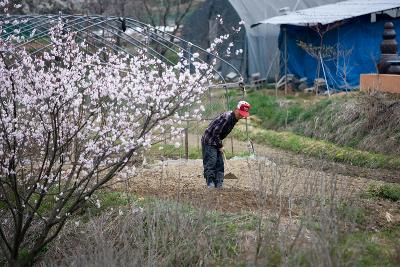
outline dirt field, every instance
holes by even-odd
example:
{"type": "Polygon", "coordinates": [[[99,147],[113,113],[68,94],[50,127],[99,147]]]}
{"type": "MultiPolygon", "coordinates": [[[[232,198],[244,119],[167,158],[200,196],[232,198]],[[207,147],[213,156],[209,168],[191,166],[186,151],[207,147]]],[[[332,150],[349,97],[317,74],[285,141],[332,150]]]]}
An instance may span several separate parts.
{"type": "MultiPolygon", "coordinates": [[[[340,175],[357,178],[364,178],[372,180],[389,182],[400,183],[400,171],[377,169],[372,169],[349,165],[306,156],[297,154],[268,146],[258,144],[254,143],[254,151],[257,156],[262,158],[266,158],[280,165],[297,167],[303,169],[319,170],[332,175],[340,175]]],[[[248,143],[229,138],[228,138],[224,140],[225,150],[237,154],[249,151],[247,144],[248,143]]],[[[189,148],[200,148],[200,136],[191,134],[189,136],[189,148]]],[[[252,131],[251,126],[248,127],[252,131]]]]}
{"type": "MultiPolygon", "coordinates": [[[[398,182],[399,175],[391,171],[366,169],[312,158],[308,158],[280,150],[255,144],[255,150],[257,156],[229,159],[225,165],[225,173],[233,172],[240,179],[234,180],[225,180],[223,189],[207,189],[203,177],[202,160],[187,160],[182,159],[161,161],[146,166],[138,170],[137,175],[127,183],[130,190],[140,196],[152,196],[171,199],[176,199],[217,210],[230,212],[264,210],[276,205],[273,201],[279,199],[284,206],[294,206],[304,198],[318,195],[326,197],[333,193],[337,198],[350,199],[367,189],[371,184],[378,185],[387,182],[398,182]]],[[[388,201],[378,201],[373,204],[369,203],[371,209],[375,210],[379,219],[384,221],[386,212],[390,212],[393,221],[400,222],[400,203],[392,203],[388,201]]],[[[234,141],[235,151],[243,151],[247,149],[245,143],[234,141]]],[[[290,211],[296,213],[296,208],[290,211]]]]}

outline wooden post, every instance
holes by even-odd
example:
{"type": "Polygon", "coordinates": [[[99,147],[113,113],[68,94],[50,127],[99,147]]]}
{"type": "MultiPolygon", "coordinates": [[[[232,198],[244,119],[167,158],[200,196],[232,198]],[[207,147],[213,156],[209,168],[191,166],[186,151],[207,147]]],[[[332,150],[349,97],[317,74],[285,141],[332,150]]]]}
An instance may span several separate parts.
{"type": "Polygon", "coordinates": [[[197,138],[197,143],[196,141],[197,145],[197,148],[200,152],[200,137],[198,131],[197,132],[196,136],[197,138]]]}
{"type": "Polygon", "coordinates": [[[234,154],[234,150],[233,141],[233,137],[231,136],[230,140],[231,138],[231,147],[232,157],[234,154]]]}
{"type": "Polygon", "coordinates": [[[184,132],[185,134],[185,159],[188,160],[189,158],[189,151],[188,136],[188,131],[189,123],[187,120],[187,124],[184,132]]]}
{"type": "Polygon", "coordinates": [[[287,95],[288,88],[287,83],[287,58],[287,30],[285,26],[284,25],[283,31],[284,29],[284,61],[285,81],[285,95],[287,95]]]}

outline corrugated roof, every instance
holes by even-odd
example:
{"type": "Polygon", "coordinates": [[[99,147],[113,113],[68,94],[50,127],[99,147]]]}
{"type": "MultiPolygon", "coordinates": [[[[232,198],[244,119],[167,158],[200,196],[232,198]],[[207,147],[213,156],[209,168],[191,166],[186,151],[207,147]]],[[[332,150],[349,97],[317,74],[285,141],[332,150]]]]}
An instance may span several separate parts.
{"type": "MultiPolygon", "coordinates": [[[[259,24],[273,24],[278,25],[282,24],[299,25],[313,25],[320,24],[324,25],[350,18],[387,10],[398,8],[400,7],[400,0],[350,0],[316,7],[297,11],[284,15],[273,17],[259,22],[251,26],[255,26],[259,24]]],[[[400,15],[400,11],[398,11],[398,15],[400,15]]]]}

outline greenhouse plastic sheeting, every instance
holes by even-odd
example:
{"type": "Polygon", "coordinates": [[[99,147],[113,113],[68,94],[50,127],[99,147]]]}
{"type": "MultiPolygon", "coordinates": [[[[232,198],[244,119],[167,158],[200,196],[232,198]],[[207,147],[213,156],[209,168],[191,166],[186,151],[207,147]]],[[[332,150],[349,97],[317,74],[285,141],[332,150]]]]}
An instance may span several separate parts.
{"type": "Polygon", "coordinates": [[[242,40],[235,40],[239,47],[246,50],[244,54],[240,57],[233,57],[234,64],[240,68],[243,76],[248,77],[255,73],[260,73],[261,78],[267,78],[273,81],[279,74],[279,51],[278,46],[279,26],[263,24],[256,27],[251,28],[251,25],[258,22],[278,15],[281,8],[287,7],[291,10],[298,10],[316,6],[339,2],[338,0],[238,0],[207,0],[189,19],[184,28],[184,38],[203,47],[210,43],[210,29],[217,14],[221,14],[224,19],[224,26],[228,29],[237,24],[242,19],[245,23],[246,33],[241,36],[242,40]]]}
{"type": "Polygon", "coordinates": [[[256,27],[251,27],[251,25],[261,20],[279,15],[279,11],[281,8],[288,7],[291,11],[338,2],[340,2],[336,0],[259,0],[228,0],[245,23],[248,56],[248,71],[249,75],[259,72],[263,78],[264,77],[274,81],[279,73],[279,51],[278,46],[279,26],[263,24],[256,27]]]}

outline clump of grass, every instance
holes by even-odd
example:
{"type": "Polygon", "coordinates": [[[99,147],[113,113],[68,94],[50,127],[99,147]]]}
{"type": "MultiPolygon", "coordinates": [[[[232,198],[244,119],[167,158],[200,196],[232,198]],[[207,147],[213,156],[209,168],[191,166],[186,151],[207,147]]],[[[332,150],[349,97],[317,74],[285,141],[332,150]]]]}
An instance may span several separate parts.
{"type": "Polygon", "coordinates": [[[327,108],[332,102],[332,100],[330,99],[323,99],[310,107],[310,108],[307,109],[301,114],[300,119],[304,121],[309,120],[315,117],[315,116],[319,114],[327,108]]]}
{"type": "Polygon", "coordinates": [[[373,197],[377,197],[385,199],[388,199],[392,201],[399,201],[400,199],[400,185],[398,184],[383,184],[385,185],[377,186],[372,185],[368,188],[367,193],[367,195],[373,197]]]}
{"type": "Polygon", "coordinates": [[[266,96],[260,97],[259,93],[249,94],[248,99],[251,104],[252,102],[252,113],[263,120],[263,126],[276,129],[281,127],[285,127],[289,124],[296,120],[303,111],[303,108],[295,101],[291,99],[280,99],[274,96],[266,96]]]}
{"type": "MultiPolygon", "coordinates": [[[[279,128],[284,127],[298,119],[300,115],[304,110],[304,109],[297,99],[290,96],[282,97],[278,97],[264,94],[259,91],[250,92],[246,97],[246,100],[252,105],[251,114],[256,116],[261,119],[262,126],[275,129],[279,128]]],[[[233,109],[237,103],[233,100],[229,103],[229,107],[233,109]]]]}
{"type": "Polygon", "coordinates": [[[383,231],[373,232],[369,232],[362,231],[346,235],[340,242],[340,247],[344,249],[345,253],[343,255],[348,263],[352,266],[397,266],[398,262],[398,239],[400,236],[400,227],[394,227],[383,231]]]}
{"type": "Polygon", "coordinates": [[[104,212],[111,209],[117,209],[120,207],[127,206],[130,202],[136,201],[136,197],[130,194],[126,194],[125,192],[117,191],[111,191],[106,189],[102,189],[92,196],[85,205],[80,211],[79,214],[83,222],[100,215],[104,212]]]}
{"type": "Polygon", "coordinates": [[[177,52],[175,51],[173,51],[169,49],[167,49],[164,56],[171,62],[175,64],[177,64],[179,61],[179,57],[177,52]]]}

